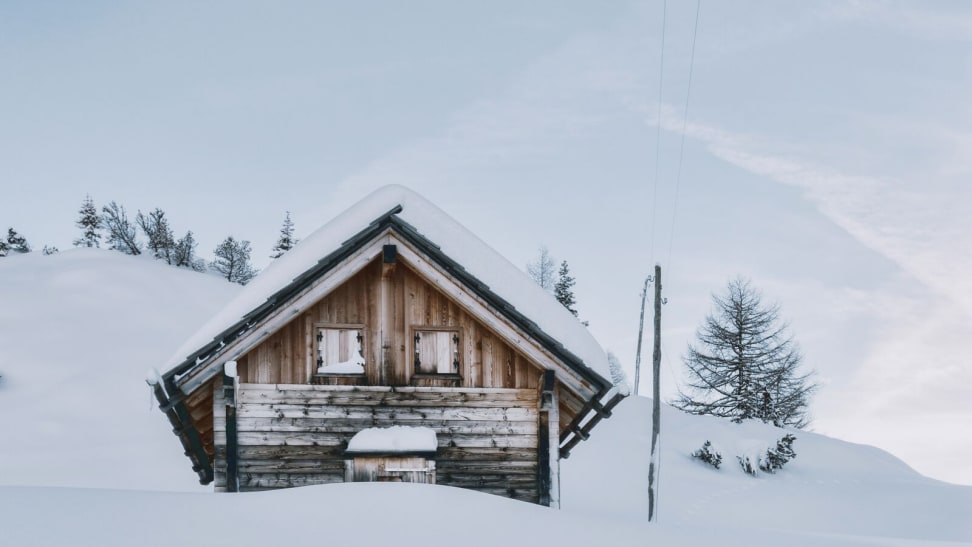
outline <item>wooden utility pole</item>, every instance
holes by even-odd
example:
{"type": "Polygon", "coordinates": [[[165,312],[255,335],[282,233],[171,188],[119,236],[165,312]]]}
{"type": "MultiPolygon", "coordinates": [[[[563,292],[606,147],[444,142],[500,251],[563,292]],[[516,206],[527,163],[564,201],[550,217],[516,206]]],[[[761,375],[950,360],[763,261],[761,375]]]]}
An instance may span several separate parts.
{"type": "Polygon", "coordinates": [[[649,468],[649,522],[655,521],[657,516],[657,475],[660,469],[657,447],[660,427],[660,377],[661,343],[660,333],[662,300],[661,295],[661,266],[656,263],[654,276],[655,288],[654,313],[653,379],[652,395],[653,399],[651,448],[649,468]]]}
{"type": "Polygon", "coordinates": [[[639,392],[640,376],[640,369],[642,341],[644,326],[644,313],[648,286],[652,279],[650,275],[644,282],[644,286],[641,295],[641,307],[636,356],[635,367],[634,394],[637,396],[639,392]]]}

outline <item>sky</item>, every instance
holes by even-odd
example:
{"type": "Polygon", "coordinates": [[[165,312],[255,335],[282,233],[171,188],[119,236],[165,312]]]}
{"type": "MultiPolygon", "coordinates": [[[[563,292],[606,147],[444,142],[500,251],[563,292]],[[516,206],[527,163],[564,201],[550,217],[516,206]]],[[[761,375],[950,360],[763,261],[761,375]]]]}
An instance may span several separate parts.
{"type": "Polygon", "coordinates": [[[972,190],[972,6],[961,2],[822,1],[818,2],[701,2],[693,54],[696,2],[363,2],[346,5],[314,2],[0,2],[0,228],[15,227],[35,246],[71,247],[78,207],[88,193],[100,206],[114,199],[131,212],[163,207],[178,234],[191,228],[205,257],[227,234],[252,241],[256,266],[265,265],[286,211],[290,211],[300,238],[382,184],[404,184],[426,196],[522,268],[543,245],[571,267],[581,317],[604,347],[616,353],[633,376],[641,284],[656,261],[664,270],[662,397],[671,399],[683,383],[681,355],[729,278],[748,276],[768,303],[777,303],[821,387],[812,405],[814,431],[887,449],[930,477],[972,485],[972,361],[966,347],[972,336],[972,190]]]}

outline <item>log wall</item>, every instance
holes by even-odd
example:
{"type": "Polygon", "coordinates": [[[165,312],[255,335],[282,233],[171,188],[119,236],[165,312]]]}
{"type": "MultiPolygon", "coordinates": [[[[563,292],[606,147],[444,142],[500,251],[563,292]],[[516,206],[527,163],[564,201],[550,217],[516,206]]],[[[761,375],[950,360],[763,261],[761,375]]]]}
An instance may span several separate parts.
{"type": "MultiPolygon", "coordinates": [[[[405,387],[241,384],[237,412],[240,487],[246,491],[345,481],[345,451],[348,442],[355,433],[365,428],[404,425],[429,427],[437,432],[438,450],[435,460],[437,484],[468,488],[530,502],[538,502],[538,389],[405,387]]],[[[226,484],[226,425],[221,388],[213,389],[216,489],[224,489],[226,484]]]]}

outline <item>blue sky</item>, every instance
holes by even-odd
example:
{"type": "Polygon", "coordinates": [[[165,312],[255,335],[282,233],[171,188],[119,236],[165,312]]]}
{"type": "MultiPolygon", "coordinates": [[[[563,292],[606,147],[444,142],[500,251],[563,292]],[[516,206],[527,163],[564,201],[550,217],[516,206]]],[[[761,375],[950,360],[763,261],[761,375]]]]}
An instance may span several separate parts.
{"type": "Polygon", "coordinates": [[[702,2],[688,115],[684,119],[695,2],[667,2],[663,80],[659,97],[662,2],[355,3],[344,7],[316,2],[103,3],[7,2],[0,5],[0,182],[0,225],[18,228],[36,246],[70,247],[77,208],[87,192],[100,204],[115,199],[132,211],[162,206],[178,232],[193,229],[205,255],[228,234],[252,240],[258,264],[266,261],[285,211],[291,211],[300,236],[376,187],[391,183],[406,184],[431,199],[520,267],[544,244],[577,276],[578,308],[600,342],[633,367],[640,284],[655,260],[663,263],[665,283],[663,394],[676,392],[685,345],[710,307],[710,296],[736,275],[749,276],[769,301],[778,301],[822,387],[813,407],[817,432],[884,447],[930,476],[972,484],[968,424],[972,419],[972,365],[965,346],[972,337],[972,113],[972,7],[960,2],[861,2],[702,2]],[[685,158],[675,196],[682,128],[685,158]]]}

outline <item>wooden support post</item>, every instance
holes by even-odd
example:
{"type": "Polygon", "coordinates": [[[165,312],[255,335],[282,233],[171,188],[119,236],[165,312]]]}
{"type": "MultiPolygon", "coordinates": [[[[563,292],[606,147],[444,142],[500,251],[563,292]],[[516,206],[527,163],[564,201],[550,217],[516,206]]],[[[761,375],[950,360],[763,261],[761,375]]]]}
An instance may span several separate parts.
{"type": "Polygon", "coordinates": [[[657,443],[660,430],[660,372],[661,346],[660,333],[662,300],[661,295],[661,266],[656,264],[655,269],[654,332],[653,362],[653,402],[651,448],[649,468],[649,521],[655,521],[657,517],[657,474],[660,467],[658,460],[657,443]]]}
{"type": "Polygon", "coordinates": [[[395,370],[395,362],[398,354],[392,344],[396,326],[394,322],[394,278],[398,254],[396,245],[384,245],[382,255],[382,270],[379,290],[380,294],[379,299],[379,337],[381,353],[379,357],[377,381],[379,385],[388,385],[390,372],[395,370]]]}
{"type": "Polygon", "coordinates": [[[549,370],[544,372],[540,386],[538,440],[538,484],[539,496],[538,503],[554,508],[560,508],[559,460],[559,401],[556,386],[556,376],[555,371],[549,370]]]}
{"type": "Polygon", "coordinates": [[[239,380],[235,368],[235,362],[224,368],[223,381],[223,392],[225,403],[226,449],[226,492],[239,492],[240,488],[238,470],[239,454],[237,420],[237,393],[239,385],[239,380]]]}
{"type": "Polygon", "coordinates": [[[639,394],[640,374],[641,350],[644,326],[644,312],[646,300],[648,285],[651,281],[651,277],[648,277],[644,282],[644,286],[641,295],[641,308],[636,352],[635,369],[634,394],[637,396],[639,394]]]}

